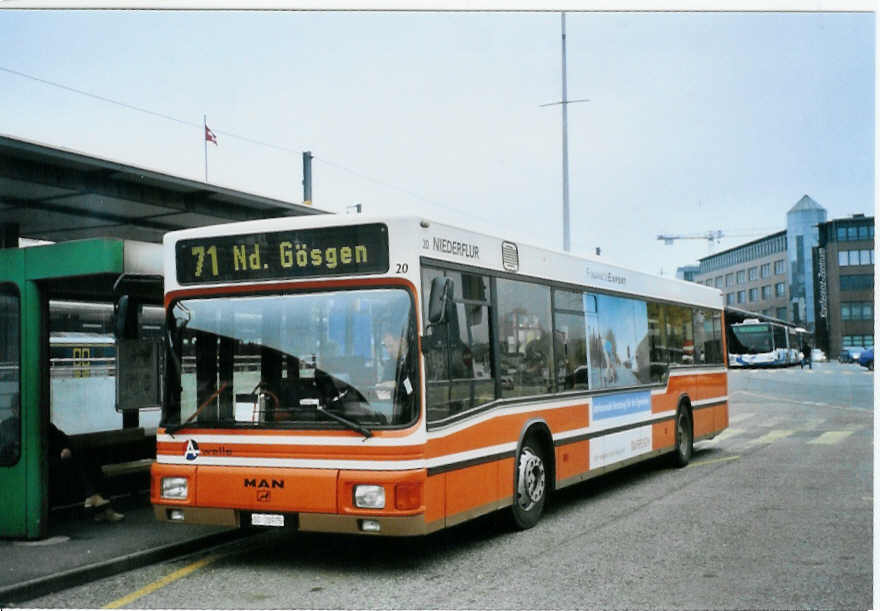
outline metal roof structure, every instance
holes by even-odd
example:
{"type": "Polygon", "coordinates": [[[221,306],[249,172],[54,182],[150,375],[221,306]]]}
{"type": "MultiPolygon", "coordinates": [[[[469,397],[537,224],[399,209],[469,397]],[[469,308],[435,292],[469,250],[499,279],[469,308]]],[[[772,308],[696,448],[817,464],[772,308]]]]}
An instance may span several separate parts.
{"type": "Polygon", "coordinates": [[[300,203],[293,203],[234,190],[88,155],[79,152],[0,135],[0,225],[15,228],[18,236],[56,242],[93,237],[112,237],[160,243],[164,233],[173,230],[251,219],[320,214],[328,212],[300,203]]]}

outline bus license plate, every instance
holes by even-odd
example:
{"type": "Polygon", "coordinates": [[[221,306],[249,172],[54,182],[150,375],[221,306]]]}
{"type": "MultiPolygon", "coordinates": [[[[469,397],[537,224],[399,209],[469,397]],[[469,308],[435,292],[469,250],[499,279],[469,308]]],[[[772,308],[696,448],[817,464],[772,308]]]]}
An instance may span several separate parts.
{"type": "Polygon", "coordinates": [[[267,514],[255,513],[251,515],[251,524],[255,526],[259,526],[284,527],[284,516],[280,514],[267,514]]]}

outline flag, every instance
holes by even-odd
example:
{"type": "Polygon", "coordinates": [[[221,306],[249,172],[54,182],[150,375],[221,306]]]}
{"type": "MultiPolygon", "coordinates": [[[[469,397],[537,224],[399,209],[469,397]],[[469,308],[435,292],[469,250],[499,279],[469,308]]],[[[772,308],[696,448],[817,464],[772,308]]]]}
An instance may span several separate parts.
{"type": "Polygon", "coordinates": [[[214,133],[206,124],[205,126],[205,140],[213,143],[216,145],[218,144],[216,135],[214,133]]]}

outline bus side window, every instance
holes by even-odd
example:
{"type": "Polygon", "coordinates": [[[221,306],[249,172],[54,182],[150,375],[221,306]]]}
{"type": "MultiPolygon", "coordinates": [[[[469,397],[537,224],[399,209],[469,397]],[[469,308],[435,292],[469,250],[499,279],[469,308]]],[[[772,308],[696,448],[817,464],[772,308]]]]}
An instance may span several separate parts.
{"type": "MultiPolygon", "coordinates": [[[[775,349],[785,349],[789,346],[786,334],[786,328],[778,325],[772,325],[773,332],[774,344],[775,349]]],[[[792,340],[792,346],[794,343],[792,340]]]]}
{"type": "Polygon", "coordinates": [[[667,380],[668,368],[666,321],[666,313],[663,305],[653,302],[648,302],[647,306],[650,359],[650,382],[655,383],[663,383],[667,380]]]}
{"type": "Polygon", "coordinates": [[[426,327],[423,341],[427,394],[428,421],[437,421],[495,399],[495,383],[492,371],[489,294],[488,277],[448,270],[425,268],[422,275],[424,294],[423,303],[427,304],[431,282],[436,277],[448,277],[452,282],[452,299],[446,303],[445,322],[427,326],[427,311],[423,312],[426,327]]]}
{"type": "Polygon", "coordinates": [[[672,367],[687,365],[692,365],[694,361],[693,313],[691,309],[683,306],[663,304],[666,315],[666,331],[668,364],[672,367]]]}
{"type": "Polygon", "coordinates": [[[498,332],[495,341],[501,377],[501,397],[511,397],[537,395],[553,392],[554,388],[553,341],[550,290],[548,286],[531,282],[499,278],[496,282],[498,305],[498,332]]]}
{"type": "Polygon", "coordinates": [[[720,313],[709,310],[699,309],[695,311],[695,319],[694,326],[695,336],[694,340],[697,359],[696,363],[715,364],[721,364],[722,358],[720,328],[720,313]]]}
{"type": "MultiPolygon", "coordinates": [[[[583,390],[587,389],[588,381],[587,350],[584,297],[583,293],[554,289],[554,361],[555,365],[557,390],[561,391],[578,389],[583,390]]],[[[586,299],[592,303],[592,312],[595,313],[595,296],[589,295],[586,299]]]]}

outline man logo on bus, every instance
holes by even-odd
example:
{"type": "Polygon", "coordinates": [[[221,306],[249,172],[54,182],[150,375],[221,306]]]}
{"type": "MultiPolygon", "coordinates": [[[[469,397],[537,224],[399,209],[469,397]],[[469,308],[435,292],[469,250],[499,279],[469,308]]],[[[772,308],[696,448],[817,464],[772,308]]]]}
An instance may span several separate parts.
{"type": "Polygon", "coordinates": [[[194,440],[189,440],[186,447],[184,456],[186,460],[191,461],[195,460],[199,456],[200,452],[197,442],[194,440]]]}

